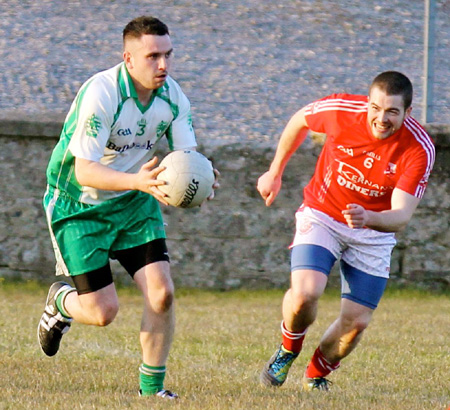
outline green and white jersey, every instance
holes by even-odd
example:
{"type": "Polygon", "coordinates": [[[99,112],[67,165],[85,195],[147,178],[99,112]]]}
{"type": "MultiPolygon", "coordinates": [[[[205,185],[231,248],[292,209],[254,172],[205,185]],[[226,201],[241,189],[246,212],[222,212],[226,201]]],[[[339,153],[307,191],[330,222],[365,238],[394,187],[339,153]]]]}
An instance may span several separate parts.
{"type": "Polygon", "coordinates": [[[180,87],[171,77],[167,77],[165,85],[155,91],[148,105],[144,107],[139,101],[133,83],[124,63],[120,63],[116,66],[93,76],[81,87],[66,118],[60,138],[51,156],[47,171],[47,180],[49,185],[66,193],[76,200],[88,204],[98,204],[127,192],[121,191],[106,191],[80,185],[76,179],[74,169],[75,157],[95,161],[119,171],[131,173],[136,173],[154,154],[157,142],[165,135],[171,150],[186,149],[197,145],[191,117],[190,104],[180,87]]]}

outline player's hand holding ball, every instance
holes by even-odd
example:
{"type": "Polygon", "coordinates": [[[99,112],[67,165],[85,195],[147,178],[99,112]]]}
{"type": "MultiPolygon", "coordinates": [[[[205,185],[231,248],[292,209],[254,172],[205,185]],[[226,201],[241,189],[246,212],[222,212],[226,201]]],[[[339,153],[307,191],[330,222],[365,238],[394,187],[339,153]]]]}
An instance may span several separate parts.
{"type": "Polygon", "coordinates": [[[134,189],[150,194],[163,204],[168,205],[168,203],[165,198],[165,195],[158,187],[165,184],[165,182],[157,179],[158,174],[164,170],[164,168],[160,166],[156,166],[158,161],[158,157],[153,157],[150,161],[146,162],[141,168],[138,173],[134,175],[136,179],[134,185],[134,189]]]}
{"type": "Polygon", "coordinates": [[[215,168],[213,168],[214,176],[215,177],[214,182],[212,187],[212,191],[210,195],[210,196],[207,197],[207,200],[212,200],[215,196],[215,190],[219,189],[220,188],[220,184],[218,181],[220,176],[220,172],[215,168]]]}

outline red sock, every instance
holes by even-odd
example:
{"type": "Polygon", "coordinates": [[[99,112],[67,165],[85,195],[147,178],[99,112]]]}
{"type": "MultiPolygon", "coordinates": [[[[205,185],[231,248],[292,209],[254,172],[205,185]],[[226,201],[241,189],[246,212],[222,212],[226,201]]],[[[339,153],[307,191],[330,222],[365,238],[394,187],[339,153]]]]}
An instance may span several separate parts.
{"type": "Polygon", "coordinates": [[[315,351],[313,356],[306,370],[305,375],[306,377],[310,378],[325,377],[330,373],[335,370],[340,366],[340,362],[333,363],[333,364],[328,361],[323,355],[319,347],[315,351]]]}
{"type": "Polygon", "coordinates": [[[285,349],[290,351],[294,353],[298,353],[301,351],[304,338],[306,334],[306,328],[302,332],[296,333],[292,332],[286,329],[284,322],[282,320],[281,327],[282,335],[283,339],[282,344],[285,349]]]}

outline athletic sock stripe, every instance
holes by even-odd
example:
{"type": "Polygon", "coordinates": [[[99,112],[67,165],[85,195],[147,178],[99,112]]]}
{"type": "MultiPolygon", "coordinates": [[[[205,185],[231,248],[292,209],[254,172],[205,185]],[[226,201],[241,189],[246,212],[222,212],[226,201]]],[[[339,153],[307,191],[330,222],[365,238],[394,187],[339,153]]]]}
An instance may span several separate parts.
{"type": "Polygon", "coordinates": [[[325,369],[331,372],[332,371],[334,370],[332,366],[326,361],[321,359],[322,358],[318,358],[318,360],[321,366],[325,369]]]}
{"type": "Polygon", "coordinates": [[[284,322],[283,320],[281,323],[281,331],[283,335],[287,338],[292,340],[296,340],[300,339],[306,334],[307,330],[306,328],[302,333],[289,332],[285,327],[284,322]]]}
{"type": "Polygon", "coordinates": [[[340,362],[334,363],[335,364],[330,363],[322,354],[321,358],[319,355],[318,360],[318,361],[323,368],[331,372],[335,370],[340,367],[340,362]]]}
{"type": "Polygon", "coordinates": [[[140,365],[139,369],[140,373],[150,376],[157,374],[165,373],[166,372],[166,368],[165,367],[161,369],[150,369],[141,365],[140,365]]]}
{"type": "MultiPolygon", "coordinates": [[[[61,307],[62,313],[64,317],[71,318],[71,317],[67,310],[66,309],[65,305],[65,301],[68,295],[73,292],[76,292],[76,289],[71,287],[69,288],[71,289],[67,289],[62,293],[61,298],[61,307]]],[[[56,302],[56,297],[55,300],[56,302]]]]}

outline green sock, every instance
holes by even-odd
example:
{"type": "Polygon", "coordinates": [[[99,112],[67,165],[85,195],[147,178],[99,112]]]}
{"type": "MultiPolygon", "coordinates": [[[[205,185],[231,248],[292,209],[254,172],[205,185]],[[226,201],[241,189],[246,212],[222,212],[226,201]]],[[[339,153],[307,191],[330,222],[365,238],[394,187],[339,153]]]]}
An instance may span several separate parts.
{"type": "Polygon", "coordinates": [[[75,290],[74,289],[70,289],[60,293],[57,297],[56,300],[56,305],[60,313],[65,317],[70,319],[71,317],[64,307],[64,300],[68,293],[69,293],[75,290]]]}
{"type": "Polygon", "coordinates": [[[147,396],[156,394],[159,391],[163,389],[164,380],[166,372],[166,367],[164,366],[157,367],[153,366],[149,366],[143,363],[139,366],[140,376],[140,388],[142,396],[147,396]]]}

